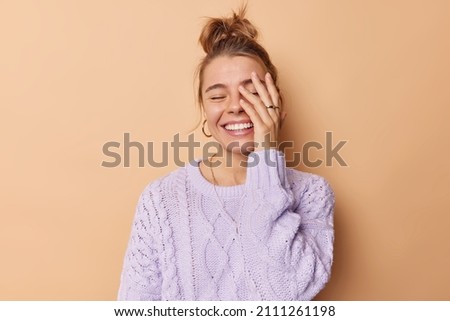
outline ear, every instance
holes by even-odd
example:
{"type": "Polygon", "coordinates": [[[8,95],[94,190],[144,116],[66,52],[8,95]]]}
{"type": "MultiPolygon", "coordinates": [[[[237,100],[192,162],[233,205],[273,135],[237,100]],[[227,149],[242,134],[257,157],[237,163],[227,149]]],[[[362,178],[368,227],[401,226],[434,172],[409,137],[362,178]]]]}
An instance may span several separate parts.
{"type": "Polygon", "coordinates": [[[201,107],[201,114],[204,119],[206,119],[206,113],[204,108],[202,104],[201,107]]]}

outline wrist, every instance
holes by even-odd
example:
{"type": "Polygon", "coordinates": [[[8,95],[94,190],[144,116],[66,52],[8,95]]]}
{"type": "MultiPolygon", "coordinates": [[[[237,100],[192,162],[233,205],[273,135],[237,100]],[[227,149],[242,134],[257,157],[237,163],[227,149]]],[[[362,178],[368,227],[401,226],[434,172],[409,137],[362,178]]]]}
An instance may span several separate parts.
{"type": "Polygon", "coordinates": [[[247,166],[247,186],[253,190],[269,188],[271,186],[281,186],[285,187],[287,183],[286,180],[286,175],[285,158],[283,153],[275,148],[263,148],[259,150],[255,150],[249,154],[247,166]]]}
{"type": "Polygon", "coordinates": [[[275,135],[269,133],[260,138],[256,139],[255,140],[254,147],[254,151],[260,151],[270,149],[278,149],[278,144],[277,140],[273,138],[274,136],[275,135]]]}

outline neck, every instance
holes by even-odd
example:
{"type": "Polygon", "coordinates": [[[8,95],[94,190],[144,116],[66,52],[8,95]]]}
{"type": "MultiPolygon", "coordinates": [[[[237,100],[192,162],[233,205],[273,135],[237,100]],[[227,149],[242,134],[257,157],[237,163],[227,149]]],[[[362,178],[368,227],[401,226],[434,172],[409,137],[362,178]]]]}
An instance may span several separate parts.
{"type": "Polygon", "coordinates": [[[240,153],[235,153],[224,150],[221,154],[223,156],[214,155],[208,159],[210,163],[204,164],[206,168],[204,168],[203,175],[212,183],[216,185],[227,186],[240,185],[245,183],[247,168],[246,169],[247,156],[240,153]]]}

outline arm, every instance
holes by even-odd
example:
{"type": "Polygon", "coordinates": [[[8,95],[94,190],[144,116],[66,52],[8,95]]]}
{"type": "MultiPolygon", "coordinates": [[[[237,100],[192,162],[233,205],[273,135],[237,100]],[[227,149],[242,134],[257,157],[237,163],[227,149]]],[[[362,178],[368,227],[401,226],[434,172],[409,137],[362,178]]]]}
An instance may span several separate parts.
{"type": "Polygon", "coordinates": [[[291,190],[287,181],[284,154],[274,149],[269,149],[250,154],[254,158],[259,158],[258,166],[249,166],[247,174],[247,188],[245,209],[241,217],[241,237],[244,255],[246,259],[246,269],[256,289],[263,300],[310,300],[322,289],[329,279],[332,261],[334,231],[333,226],[334,194],[326,180],[319,176],[310,174],[303,174],[307,181],[294,182],[296,186],[291,190]],[[267,162],[263,157],[269,157],[267,162]]]}
{"type": "Polygon", "coordinates": [[[154,229],[151,223],[151,215],[149,208],[151,203],[150,198],[150,193],[147,188],[140,196],[137,206],[127,250],[125,256],[121,277],[121,281],[118,296],[118,300],[161,300],[161,276],[158,259],[158,252],[154,229]]]}

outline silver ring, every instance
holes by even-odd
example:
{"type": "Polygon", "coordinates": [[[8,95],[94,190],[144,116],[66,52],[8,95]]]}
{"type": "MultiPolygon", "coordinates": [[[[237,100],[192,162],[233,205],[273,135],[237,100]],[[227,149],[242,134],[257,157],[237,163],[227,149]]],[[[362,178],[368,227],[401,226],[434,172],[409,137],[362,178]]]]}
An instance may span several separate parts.
{"type": "Polygon", "coordinates": [[[271,105],[270,106],[266,106],[267,109],[271,108],[274,109],[275,107],[271,105]]]}

